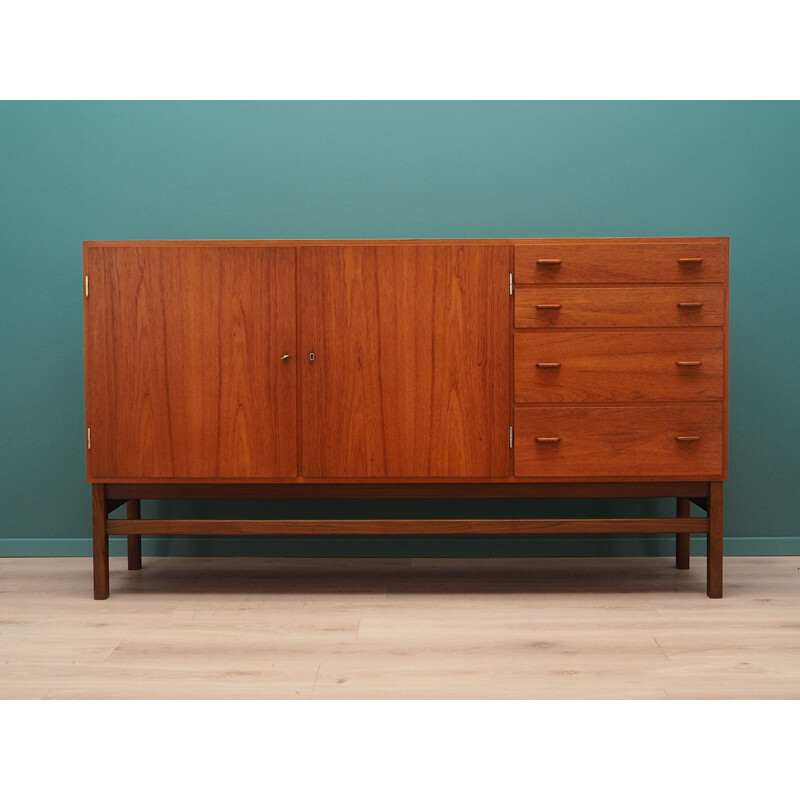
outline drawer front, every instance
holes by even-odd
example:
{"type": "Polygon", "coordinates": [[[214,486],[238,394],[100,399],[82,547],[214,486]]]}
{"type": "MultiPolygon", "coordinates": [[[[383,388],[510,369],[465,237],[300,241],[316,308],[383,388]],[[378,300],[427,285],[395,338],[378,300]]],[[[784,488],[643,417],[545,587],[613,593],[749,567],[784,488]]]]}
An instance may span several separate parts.
{"type": "Polygon", "coordinates": [[[728,245],[726,239],[715,242],[697,243],[621,243],[617,242],[542,244],[515,245],[515,282],[520,283],[628,283],[653,282],[714,282],[723,281],[727,272],[728,245]]]}
{"type": "Polygon", "coordinates": [[[570,287],[566,286],[532,287],[519,287],[514,294],[515,328],[593,327],[644,327],[721,326],[724,321],[724,288],[722,284],[688,284],[679,286],[570,287]]]}
{"type": "Polygon", "coordinates": [[[710,329],[662,331],[523,332],[514,334],[514,369],[515,403],[552,403],[723,400],[723,333],[722,329],[710,329]]]}
{"type": "Polygon", "coordinates": [[[720,478],[723,470],[723,413],[721,404],[531,407],[517,407],[514,416],[514,459],[516,476],[543,478],[643,477],[720,478]]]}

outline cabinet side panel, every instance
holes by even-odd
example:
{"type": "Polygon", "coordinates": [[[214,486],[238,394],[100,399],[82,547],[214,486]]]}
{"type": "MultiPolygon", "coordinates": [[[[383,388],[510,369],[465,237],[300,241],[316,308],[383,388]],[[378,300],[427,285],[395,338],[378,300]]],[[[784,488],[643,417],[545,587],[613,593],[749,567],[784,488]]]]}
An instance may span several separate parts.
{"type": "Polygon", "coordinates": [[[86,329],[87,424],[92,427],[92,448],[89,454],[89,479],[114,479],[291,477],[296,474],[296,374],[280,356],[295,353],[294,261],[292,248],[105,247],[88,249],[87,265],[91,288],[87,302],[86,329]]]}

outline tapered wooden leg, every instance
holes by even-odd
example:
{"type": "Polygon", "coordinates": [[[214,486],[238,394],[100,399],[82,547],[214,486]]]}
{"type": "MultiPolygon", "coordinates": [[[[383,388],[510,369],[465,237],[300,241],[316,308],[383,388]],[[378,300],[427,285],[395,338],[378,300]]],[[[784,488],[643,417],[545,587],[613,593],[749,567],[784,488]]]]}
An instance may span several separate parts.
{"type": "Polygon", "coordinates": [[[92,514],[93,536],[93,561],[94,599],[99,600],[109,598],[109,557],[108,538],[106,522],[107,518],[105,490],[105,484],[92,484],[92,514]]]}
{"type": "MultiPolygon", "coordinates": [[[[691,534],[687,533],[676,533],[676,569],[690,569],[690,550],[691,534]]],[[[676,504],[676,516],[679,518],[690,516],[690,499],[678,497],[676,504]]]]}
{"type": "MultiPolygon", "coordinates": [[[[142,568],[141,553],[141,535],[127,535],[128,555],[128,570],[138,570],[142,568]]],[[[140,500],[129,500],[127,503],[127,517],[129,520],[141,518],[140,500]]]]}
{"type": "Polygon", "coordinates": [[[708,506],[709,528],[707,539],[707,593],[710,598],[722,598],[723,560],[723,482],[711,482],[709,486],[709,501],[708,506]]]}

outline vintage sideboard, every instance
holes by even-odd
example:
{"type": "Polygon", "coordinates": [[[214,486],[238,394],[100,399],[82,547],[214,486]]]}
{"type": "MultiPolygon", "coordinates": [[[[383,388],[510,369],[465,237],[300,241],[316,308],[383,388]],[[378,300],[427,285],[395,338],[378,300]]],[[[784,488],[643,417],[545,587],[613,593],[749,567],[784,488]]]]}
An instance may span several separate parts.
{"type": "Polygon", "coordinates": [[[677,568],[688,569],[691,533],[707,538],[707,596],[722,597],[722,486],[727,476],[728,238],[631,238],[627,239],[102,241],[84,242],[85,373],[87,476],[92,488],[95,599],[109,597],[108,536],[127,535],[129,569],[140,569],[142,534],[502,534],[675,533],[677,568]],[[675,517],[571,519],[141,519],[141,499],[165,498],[380,498],[676,498],[675,517]],[[109,519],[109,513],[126,502],[128,519],[109,519]],[[691,517],[691,502],[708,513],[691,517]]]}

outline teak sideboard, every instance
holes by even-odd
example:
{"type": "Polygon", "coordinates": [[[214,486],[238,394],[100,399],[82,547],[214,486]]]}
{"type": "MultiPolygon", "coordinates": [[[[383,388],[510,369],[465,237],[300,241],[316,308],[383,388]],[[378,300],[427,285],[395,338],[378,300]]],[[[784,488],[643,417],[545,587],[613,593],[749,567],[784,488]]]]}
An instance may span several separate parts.
{"type": "Polygon", "coordinates": [[[142,534],[432,534],[675,533],[677,569],[688,569],[691,533],[707,535],[707,596],[722,597],[722,483],[727,477],[728,317],[728,238],[640,238],[634,239],[97,241],[84,243],[84,295],[87,476],[92,488],[95,599],[109,596],[108,536],[127,535],[129,569],[140,569],[142,534]],[[555,497],[676,498],[675,517],[604,519],[141,519],[141,499],[181,498],[526,498],[555,497]],[[127,519],[109,519],[110,512],[127,502],[127,519]],[[691,502],[708,513],[691,517],[691,502]]]}

